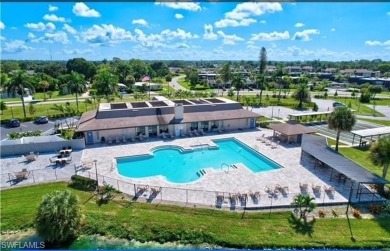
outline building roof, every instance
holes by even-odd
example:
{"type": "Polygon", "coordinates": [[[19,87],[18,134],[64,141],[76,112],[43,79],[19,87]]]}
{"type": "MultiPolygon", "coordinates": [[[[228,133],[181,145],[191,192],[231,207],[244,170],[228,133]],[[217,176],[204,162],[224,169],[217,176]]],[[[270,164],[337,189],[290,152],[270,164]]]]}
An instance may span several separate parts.
{"type": "Polygon", "coordinates": [[[259,117],[259,114],[243,109],[241,104],[233,101],[221,98],[209,98],[211,99],[185,100],[166,100],[145,102],[128,103],[124,106],[113,107],[111,103],[106,106],[101,105],[99,110],[91,111],[84,113],[81,117],[76,131],[82,132],[85,131],[104,130],[136,127],[140,126],[163,125],[204,121],[210,121],[236,119],[241,119],[259,117]],[[184,110],[183,119],[179,120],[175,120],[174,115],[174,107],[176,103],[182,103],[184,110]]]}
{"type": "Polygon", "coordinates": [[[298,124],[281,123],[279,124],[271,124],[270,123],[269,128],[279,132],[287,136],[290,136],[302,134],[315,133],[316,131],[311,128],[303,126],[304,125],[298,124]]]}
{"type": "Polygon", "coordinates": [[[373,136],[382,135],[390,134],[390,126],[385,126],[387,127],[382,127],[367,129],[359,130],[355,130],[351,131],[351,133],[362,137],[369,137],[373,136]]]}
{"type": "Polygon", "coordinates": [[[288,116],[298,117],[301,116],[305,116],[318,115],[329,114],[333,112],[331,111],[322,111],[320,112],[312,112],[302,113],[298,113],[288,114],[288,116]]]}
{"type": "Polygon", "coordinates": [[[386,184],[390,182],[377,175],[372,173],[368,171],[364,168],[351,160],[338,153],[332,149],[327,146],[326,138],[320,136],[312,135],[303,135],[302,142],[302,151],[306,152],[335,170],[345,175],[356,182],[370,184],[386,184]]]}

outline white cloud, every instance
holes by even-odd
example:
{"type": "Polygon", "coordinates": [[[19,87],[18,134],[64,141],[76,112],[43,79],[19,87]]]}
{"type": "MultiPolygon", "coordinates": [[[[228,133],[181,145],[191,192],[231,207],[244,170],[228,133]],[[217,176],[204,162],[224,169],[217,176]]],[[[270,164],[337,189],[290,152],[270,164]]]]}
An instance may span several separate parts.
{"type": "Polygon", "coordinates": [[[335,32],[336,30],[337,29],[333,28],[332,27],[331,32],[335,32]]]}
{"type": "Polygon", "coordinates": [[[174,9],[180,9],[190,11],[200,11],[202,8],[199,3],[191,2],[155,2],[155,5],[159,5],[174,9]]]}
{"type": "Polygon", "coordinates": [[[246,3],[241,3],[236,6],[232,11],[225,13],[224,18],[216,22],[215,21],[215,26],[219,28],[229,27],[248,26],[253,23],[257,22],[256,20],[250,17],[254,16],[258,16],[262,15],[266,13],[273,13],[277,11],[282,11],[282,7],[280,3],[266,3],[244,2],[246,3]]]}
{"type": "Polygon", "coordinates": [[[300,32],[296,32],[292,38],[294,40],[310,41],[311,40],[310,37],[312,35],[319,35],[320,33],[320,31],[316,29],[308,29],[300,32]]]}
{"type": "Polygon", "coordinates": [[[3,47],[1,49],[2,52],[7,53],[18,53],[29,50],[32,50],[33,48],[26,46],[24,41],[20,40],[14,40],[10,42],[5,42],[3,47]]]}
{"type": "Polygon", "coordinates": [[[29,40],[31,40],[37,37],[33,34],[34,33],[29,32],[27,37],[28,37],[29,40]]]}
{"type": "Polygon", "coordinates": [[[191,34],[191,32],[187,32],[179,28],[175,31],[171,31],[170,29],[167,29],[161,32],[161,35],[163,35],[167,38],[165,39],[171,40],[177,38],[184,40],[186,39],[190,39],[199,38],[199,36],[195,34],[191,34]]]}
{"type": "Polygon", "coordinates": [[[258,22],[255,19],[251,18],[247,18],[240,20],[226,19],[222,19],[216,22],[215,23],[215,27],[219,28],[230,27],[248,26],[253,23],[254,23],[258,22]]]}
{"type": "Polygon", "coordinates": [[[5,27],[4,23],[0,21],[0,30],[5,29],[5,27]]]}
{"type": "Polygon", "coordinates": [[[390,15],[390,11],[386,13],[389,17],[390,15]]]}
{"type": "Polygon", "coordinates": [[[298,22],[298,24],[297,22],[294,26],[298,28],[305,26],[303,23],[298,22]]]}
{"type": "Polygon", "coordinates": [[[266,20],[262,20],[258,23],[265,24],[266,24],[266,20]]]}
{"type": "Polygon", "coordinates": [[[178,13],[176,13],[175,16],[176,19],[183,19],[184,17],[182,14],[178,13]]]}
{"type": "Polygon", "coordinates": [[[36,31],[46,31],[44,30],[52,31],[56,29],[56,28],[54,24],[50,22],[46,24],[42,23],[44,22],[41,22],[37,23],[29,23],[25,24],[25,28],[26,27],[36,31]]]}
{"type": "Polygon", "coordinates": [[[36,43],[46,42],[47,43],[52,43],[69,44],[70,42],[67,35],[68,34],[63,31],[57,31],[59,32],[50,33],[46,33],[42,36],[38,38],[33,34],[31,32],[29,39],[30,37],[31,42],[36,43]]]}
{"type": "Polygon", "coordinates": [[[369,40],[365,42],[365,45],[370,46],[390,46],[390,40],[389,40],[382,42],[375,40],[369,40]]]}
{"type": "Polygon", "coordinates": [[[132,24],[137,24],[143,26],[147,26],[148,24],[146,20],[144,19],[134,19],[133,21],[132,19],[132,24]]]}
{"type": "Polygon", "coordinates": [[[210,40],[217,40],[218,38],[217,33],[216,35],[213,31],[213,26],[210,24],[205,24],[204,26],[204,30],[205,32],[203,36],[203,39],[210,40]]]}
{"type": "Polygon", "coordinates": [[[94,9],[89,8],[87,5],[82,2],[77,2],[73,7],[73,12],[76,16],[85,17],[100,17],[101,15],[99,12],[94,9]]]}
{"type": "Polygon", "coordinates": [[[188,44],[184,43],[177,43],[175,46],[175,48],[182,49],[189,49],[190,47],[188,44]]]}
{"type": "Polygon", "coordinates": [[[62,29],[69,33],[70,34],[74,35],[77,34],[77,33],[76,29],[75,29],[71,26],[67,24],[64,24],[62,29]]]}
{"type": "Polygon", "coordinates": [[[79,50],[81,49],[63,49],[63,51],[65,54],[72,55],[83,55],[92,54],[94,53],[93,50],[89,49],[79,50]]]}
{"type": "Polygon", "coordinates": [[[273,41],[289,39],[290,37],[290,35],[288,31],[281,32],[277,32],[276,31],[269,33],[265,33],[251,34],[251,41],[273,41]]]}
{"type": "Polygon", "coordinates": [[[57,9],[59,8],[50,4],[49,5],[49,11],[52,12],[59,10],[57,9]]]}
{"type": "Polygon", "coordinates": [[[106,25],[108,24],[104,24],[100,25],[94,25],[90,28],[83,32],[82,31],[81,38],[82,41],[94,44],[108,44],[117,43],[125,41],[134,41],[134,38],[130,32],[122,28],[117,27],[112,25],[113,24],[106,25]]]}
{"type": "Polygon", "coordinates": [[[55,22],[66,22],[66,19],[63,17],[59,17],[54,14],[45,14],[43,18],[45,20],[55,22]]]}
{"type": "Polygon", "coordinates": [[[7,39],[3,36],[0,36],[0,41],[3,41],[7,39]]]}
{"type": "Polygon", "coordinates": [[[143,31],[139,29],[135,29],[134,31],[135,35],[135,38],[140,44],[139,48],[145,47],[148,48],[155,48],[166,47],[167,45],[161,42],[164,40],[162,35],[160,34],[154,34],[146,35],[143,31]]]}
{"type": "Polygon", "coordinates": [[[223,44],[228,45],[234,45],[237,43],[235,42],[245,41],[244,39],[234,34],[232,35],[227,35],[222,31],[217,31],[217,34],[223,38],[223,44]]]}

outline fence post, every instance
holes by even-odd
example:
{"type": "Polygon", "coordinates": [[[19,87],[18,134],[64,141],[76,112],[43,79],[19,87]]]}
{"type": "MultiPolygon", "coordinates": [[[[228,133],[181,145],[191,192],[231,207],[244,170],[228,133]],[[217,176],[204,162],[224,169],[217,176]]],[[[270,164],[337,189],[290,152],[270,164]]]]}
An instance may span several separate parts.
{"type": "Polygon", "coordinates": [[[11,178],[11,174],[9,172],[8,174],[9,182],[10,186],[12,186],[11,178]]]}
{"type": "Polygon", "coordinates": [[[31,171],[33,178],[33,183],[35,183],[35,181],[34,170],[31,171]]]}
{"type": "Polygon", "coordinates": [[[136,184],[134,184],[134,198],[136,195],[136,184]]]}
{"type": "Polygon", "coordinates": [[[118,191],[120,191],[119,184],[119,180],[116,180],[117,182],[118,191]]]}
{"type": "Polygon", "coordinates": [[[56,169],[54,169],[55,173],[56,180],[57,180],[57,176],[56,169]]]}
{"type": "Polygon", "coordinates": [[[186,204],[188,204],[188,189],[186,189],[186,204]]]}

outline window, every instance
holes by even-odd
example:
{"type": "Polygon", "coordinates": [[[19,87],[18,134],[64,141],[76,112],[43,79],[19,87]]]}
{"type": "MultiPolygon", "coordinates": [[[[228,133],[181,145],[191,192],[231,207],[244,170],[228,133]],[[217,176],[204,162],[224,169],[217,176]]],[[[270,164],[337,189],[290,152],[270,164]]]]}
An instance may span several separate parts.
{"type": "Polygon", "coordinates": [[[208,131],[209,123],[208,121],[204,121],[202,122],[201,123],[201,129],[204,131],[208,131]]]}
{"type": "Polygon", "coordinates": [[[191,125],[191,130],[197,130],[198,128],[198,122],[192,122],[191,125]]]}

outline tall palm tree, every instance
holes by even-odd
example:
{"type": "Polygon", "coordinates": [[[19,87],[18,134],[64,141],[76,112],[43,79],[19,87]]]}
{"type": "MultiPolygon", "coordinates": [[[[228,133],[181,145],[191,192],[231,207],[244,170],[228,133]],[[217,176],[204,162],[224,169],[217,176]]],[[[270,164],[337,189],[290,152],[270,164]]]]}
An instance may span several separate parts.
{"type": "Polygon", "coordinates": [[[41,80],[39,83],[39,87],[43,89],[44,93],[44,100],[46,100],[46,91],[49,87],[50,86],[48,81],[44,80],[41,80]]]}
{"type": "Polygon", "coordinates": [[[351,131],[356,122],[356,118],[348,107],[337,107],[330,115],[328,119],[328,128],[331,129],[336,130],[336,145],[335,150],[338,152],[339,141],[340,135],[342,131],[351,131]]]}
{"type": "Polygon", "coordinates": [[[224,86],[229,82],[231,81],[233,76],[232,73],[230,62],[229,63],[225,63],[220,70],[220,76],[223,82],[224,82],[224,86]]]}
{"type": "Polygon", "coordinates": [[[387,174],[390,163],[390,135],[385,136],[381,137],[371,146],[370,151],[370,158],[374,164],[379,166],[383,166],[382,178],[386,179],[387,174]]]}
{"type": "Polygon", "coordinates": [[[19,70],[14,73],[10,79],[4,86],[7,92],[15,94],[15,93],[19,94],[21,98],[24,116],[25,119],[26,117],[26,111],[24,99],[24,95],[26,94],[26,90],[24,89],[28,89],[31,93],[34,91],[34,86],[32,85],[30,76],[24,71],[20,70],[19,70]]]}
{"type": "Polygon", "coordinates": [[[244,87],[244,83],[247,81],[240,75],[242,74],[235,74],[232,79],[232,84],[235,88],[237,92],[237,102],[239,99],[239,94],[240,90],[244,87]]]}
{"type": "MultiPolygon", "coordinates": [[[[305,102],[309,102],[310,100],[310,94],[309,89],[308,89],[306,84],[304,83],[300,83],[297,87],[296,91],[293,94],[293,98],[299,101],[298,107],[301,108],[302,108],[302,103],[305,102]]],[[[280,94],[279,95],[280,97],[280,94]]]]}
{"type": "Polygon", "coordinates": [[[46,241],[52,244],[63,243],[76,237],[78,231],[81,225],[82,213],[79,205],[78,204],[78,197],[67,190],[63,191],[55,191],[44,196],[42,201],[38,208],[38,211],[35,220],[37,233],[46,241]]]}
{"type": "Polygon", "coordinates": [[[77,111],[79,111],[79,107],[78,94],[79,94],[83,93],[86,89],[86,82],[84,76],[74,71],[71,72],[71,73],[67,84],[69,89],[72,92],[70,93],[75,93],[76,97],[76,101],[77,111]]]}

